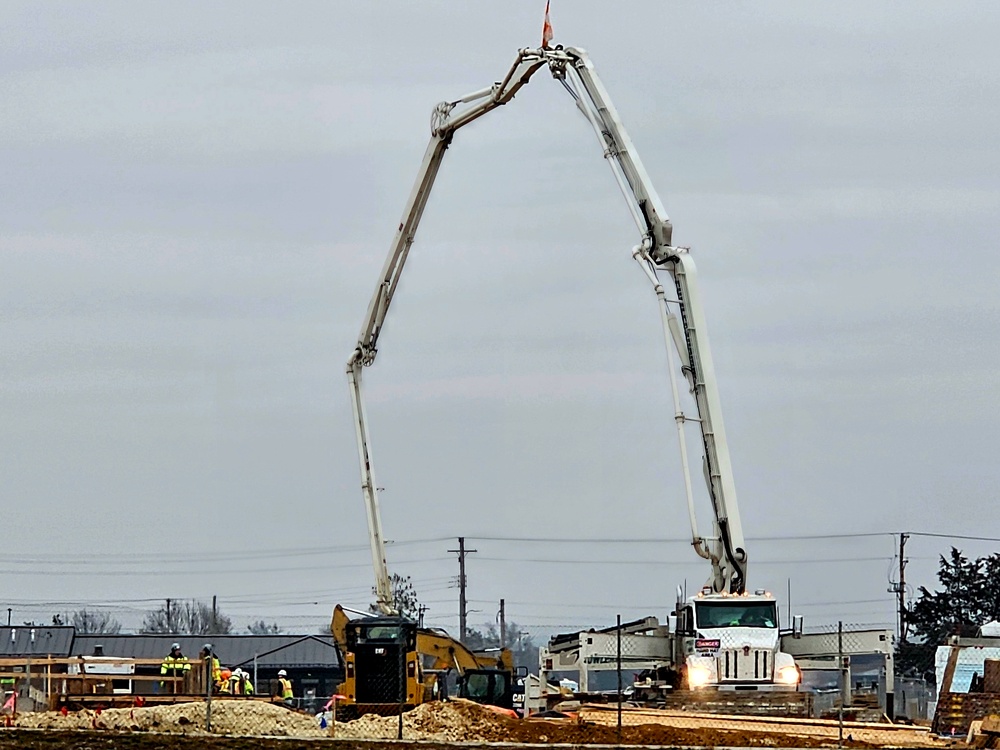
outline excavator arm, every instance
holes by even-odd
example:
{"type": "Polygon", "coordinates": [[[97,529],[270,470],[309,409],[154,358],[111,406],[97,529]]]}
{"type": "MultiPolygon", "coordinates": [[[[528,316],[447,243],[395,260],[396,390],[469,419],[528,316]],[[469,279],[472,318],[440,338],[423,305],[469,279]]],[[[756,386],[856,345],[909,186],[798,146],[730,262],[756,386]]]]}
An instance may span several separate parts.
{"type": "Polygon", "coordinates": [[[454,670],[458,679],[458,697],[505,709],[512,709],[513,691],[515,677],[512,651],[508,649],[473,651],[457,640],[442,632],[424,629],[418,629],[416,641],[416,651],[424,659],[425,693],[432,694],[439,692],[446,674],[454,670]],[[438,682],[436,691],[433,682],[438,682]]]}
{"type": "Polygon", "coordinates": [[[335,643],[340,650],[341,654],[346,654],[348,650],[347,627],[350,621],[350,619],[340,604],[335,606],[330,629],[335,643]]]}
{"type": "Polygon", "coordinates": [[[470,649],[456,639],[451,638],[447,634],[425,629],[419,629],[417,635],[417,653],[434,659],[429,668],[433,670],[443,670],[454,669],[460,676],[469,670],[484,669],[497,669],[513,672],[513,655],[509,649],[500,649],[494,652],[477,652],[470,649]]]}

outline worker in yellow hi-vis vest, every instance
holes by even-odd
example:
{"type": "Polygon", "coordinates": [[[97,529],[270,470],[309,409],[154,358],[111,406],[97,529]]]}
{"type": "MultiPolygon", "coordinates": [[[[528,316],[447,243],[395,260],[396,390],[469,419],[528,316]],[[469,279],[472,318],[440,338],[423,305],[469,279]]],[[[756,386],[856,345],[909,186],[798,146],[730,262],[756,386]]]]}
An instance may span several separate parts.
{"type": "Polygon", "coordinates": [[[219,692],[222,682],[220,661],[214,653],[213,648],[211,644],[205,644],[199,653],[199,657],[203,660],[206,666],[204,667],[206,676],[212,686],[214,692],[219,692]]]}
{"type": "MultiPolygon", "coordinates": [[[[170,652],[163,660],[160,671],[161,677],[177,677],[186,678],[190,673],[191,665],[189,659],[183,654],[179,643],[175,642],[171,646],[170,652]]],[[[173,693],[184,693],[184,684],[175,680],[171,680],[168,692],[173,693]]],[[[160,688],[163,689],[166,685],[166,680],[160,682],[160,688]]]]}
{"type": "Polygon", "coordinates": [[[287,672],[282,668],[278,673],[278,679],[280,686],[280,696],[284,704],[291,706],[294,702],[294,695],[291,681],[287,678],[287,672]]]}

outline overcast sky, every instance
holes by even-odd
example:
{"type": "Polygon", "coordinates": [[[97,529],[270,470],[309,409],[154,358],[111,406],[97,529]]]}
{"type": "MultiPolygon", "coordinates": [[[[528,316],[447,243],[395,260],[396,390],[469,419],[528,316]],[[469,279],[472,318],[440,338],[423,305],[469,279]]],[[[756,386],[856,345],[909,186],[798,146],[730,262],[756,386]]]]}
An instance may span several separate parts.
{"type": "MultiPolygon", "coordinates": [[[[3,588],[15,622],[86,604],[104,604],[131,626],[161,599],[217,596],[239,627],[260,615],[293,630],[314,631],[337,602],[364,606],[373,580],[344,367],[429,136],[431,108],[502,77],[520,47],[539,44],[543,2],[8,3],[0,6],[0,495],[3,501],[3,588]]],[[[556,42],[588,48],[672,219],[675,243],[692,246],[700,274],[750,558],[749,585],[786,592],[809,623],[893,623],[894,530],[997,536],[1000,369],[997,238],[1000,227],[1000,8],[992,3],[615,3],[553,0],[556,42]],[[844,540],[801,537],[872,532],[882,535],[844,540]]],[[[649,614],[666,617],[677,584],[699,587],[709,570],[682,541],[599,543],[502,541],[506,538],[681,540],[688,534],[659,321],[650,287],[629,256],[637,235],[596,140],[562,88],[543,72],[510,104],[459,133],[445,161],[365,386],[392,571],[412,576],[434,625],[456,627],[454,536],[469,536],[471,621],[491,621],[503,596],[509,616],[535,634],[649,614]]],[[[929,586],[948,540],[921,538],[910,543],[909,583],[929,586]]],[[[961,542],[970,555],[989,554],[996,545],[961,542]]]]}

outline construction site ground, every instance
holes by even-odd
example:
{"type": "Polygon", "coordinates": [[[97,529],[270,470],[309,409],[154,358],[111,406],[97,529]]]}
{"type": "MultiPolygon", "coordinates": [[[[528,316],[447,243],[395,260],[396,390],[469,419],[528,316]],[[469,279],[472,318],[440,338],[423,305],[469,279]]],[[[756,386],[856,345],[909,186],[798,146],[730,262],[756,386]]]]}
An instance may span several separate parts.
{"type": "MultiPolygon", "coordinates": [[[[0,750],[40,750],[66,748],[141,750],[166,747],[181,750],[192,748],[291,750],[329,744],[347,750],[369,750],[396,741],[399,717],[367,715],[355,721],[336,724],[332,738],[330,728],[321,728],[317,718],[266,703],[213,701],[211,734],[205,730],[205,703],[93,711],[25,714],[17,717],[10,728],[0,731],[0,750]]],[[[582,719],[542,720],[516,720],[474,704],[453,702],[425,704],[405,715],[402,747],[439,748],[488,743],[497,748],[531,745],[593,746],[618,744],[618,733],[613,710],[584,708],[580,713],[582,719]]],[[[767,718],[747,722],[731,717],[679,715],[670,711],[629,712],[629,725],[622,728],[621,745],[687,747],[837,747],[837,724],[767,718]]],[[[893,729],[861,739],[863,726],[845,726],[844,747],[947,747],[965,743],[946,743],[916,729],[893,729]]]]}

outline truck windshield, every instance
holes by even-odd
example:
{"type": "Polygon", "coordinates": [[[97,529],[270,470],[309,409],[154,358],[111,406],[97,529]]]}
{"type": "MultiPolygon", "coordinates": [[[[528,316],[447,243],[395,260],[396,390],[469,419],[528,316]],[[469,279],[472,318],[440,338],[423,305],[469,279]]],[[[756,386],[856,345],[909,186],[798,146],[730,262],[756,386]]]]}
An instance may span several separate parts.
{"type": "Polygon", "coordinates": [[[696,602],[698,628],[747,627],[775,628],[777,623],[776,604],[772,602],[696,602]]]}

